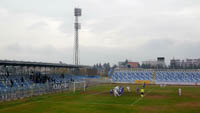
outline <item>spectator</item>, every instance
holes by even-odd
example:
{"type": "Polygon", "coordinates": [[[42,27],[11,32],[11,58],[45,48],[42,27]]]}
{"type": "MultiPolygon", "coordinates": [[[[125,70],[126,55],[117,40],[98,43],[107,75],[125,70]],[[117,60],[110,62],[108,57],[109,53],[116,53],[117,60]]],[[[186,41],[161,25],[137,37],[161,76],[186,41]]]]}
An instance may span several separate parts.
{"type": "Polygon", "coordinates": [[[23,83],[24,82],[24,78],[22,76],[21,78],[21,82],[23,83]]]}
{"type": "Polygon", "coordinates": [[[10,81],[11,85],[12,88],[14,83],[13,81],[12,78],[10,81]]]}

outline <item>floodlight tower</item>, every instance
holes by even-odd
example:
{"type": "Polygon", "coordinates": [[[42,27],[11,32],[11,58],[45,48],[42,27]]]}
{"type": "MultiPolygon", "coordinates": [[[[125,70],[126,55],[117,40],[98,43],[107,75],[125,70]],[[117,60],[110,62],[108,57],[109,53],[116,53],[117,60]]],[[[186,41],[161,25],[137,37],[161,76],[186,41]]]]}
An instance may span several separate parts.
{"type": "Polygon", "coordinates": [[[79,22],[78,24],[78,17],[82,16],[81,15],[81,11],[82,13],[81,8],[75,8],[74,11],[75,21],[74,26],[75,30],[74,45],[74,64],[77,65],[80,63],[79,58],[79,37],[78,32],[80,28],[81,30],[81,26],[79,22]]]}

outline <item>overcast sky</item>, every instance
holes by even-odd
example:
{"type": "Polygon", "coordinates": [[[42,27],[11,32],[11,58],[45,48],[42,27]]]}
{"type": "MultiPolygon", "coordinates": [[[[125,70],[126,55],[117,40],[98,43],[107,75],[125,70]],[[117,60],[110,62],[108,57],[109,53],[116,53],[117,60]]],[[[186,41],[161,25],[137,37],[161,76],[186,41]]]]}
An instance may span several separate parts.
{"type": "Polygon", "coordinates": [[[127,59],[140,62],[145,60],[156,59],[157,56],[162,56],[166,57],[167,63],[173,57],[182,59],[189,58],[200,58],[200,0],[0,0],[0,59],[19,60],[32,61],[57,62],[62,61],[69,64],[73,63],[74,26],[73,28],[74,17],[73,13],[74,7],[80,7],[83,11],[80,20],[82,27],[80,34],[80,60],[81,64],[90,64],[109,62],[114,65],[119,61],[127,59]]]}

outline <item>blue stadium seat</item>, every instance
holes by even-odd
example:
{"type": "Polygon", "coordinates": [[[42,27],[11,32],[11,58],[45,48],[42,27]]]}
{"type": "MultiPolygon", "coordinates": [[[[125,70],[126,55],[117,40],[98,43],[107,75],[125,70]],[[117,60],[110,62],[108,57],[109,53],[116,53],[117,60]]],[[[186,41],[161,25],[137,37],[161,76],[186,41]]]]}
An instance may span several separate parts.
{"type": "MultiPolygon", "coordinates": [[[[191,84],[200,83],[200,72],[194,72],[176,71],[157,71],[156,74],[156,83],[162,83],[162,82],[167,83],[180,84],[178,83],[185,84],[191,84]]],[[[142,71],[138,71],[132,70],[134,71],[114,71],[114,72],[111,79],[114,82],[119,82],[134,83],[136,79],[137,80],[148,80],[153,81],[153,71],[145,71],[147,70],[142,71]]]]}

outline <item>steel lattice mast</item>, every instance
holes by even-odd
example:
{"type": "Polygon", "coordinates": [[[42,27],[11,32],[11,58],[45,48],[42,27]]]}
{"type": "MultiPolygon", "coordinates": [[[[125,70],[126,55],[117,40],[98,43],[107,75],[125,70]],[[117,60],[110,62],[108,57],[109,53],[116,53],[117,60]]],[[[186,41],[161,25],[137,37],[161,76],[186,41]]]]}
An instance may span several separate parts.
{"type": "Polygon", "coordinates": [[[82,16],[81,15],[81,9],[79,8],[75,8],[74,11],[75,21],[74,26],[75,30],[74,45],[74,63],[75,65],[79,65],[80,61],[79,60],[79,36],[78,32],[81,27],[79,22],[78,24],[78,17],[82,16]]]}

